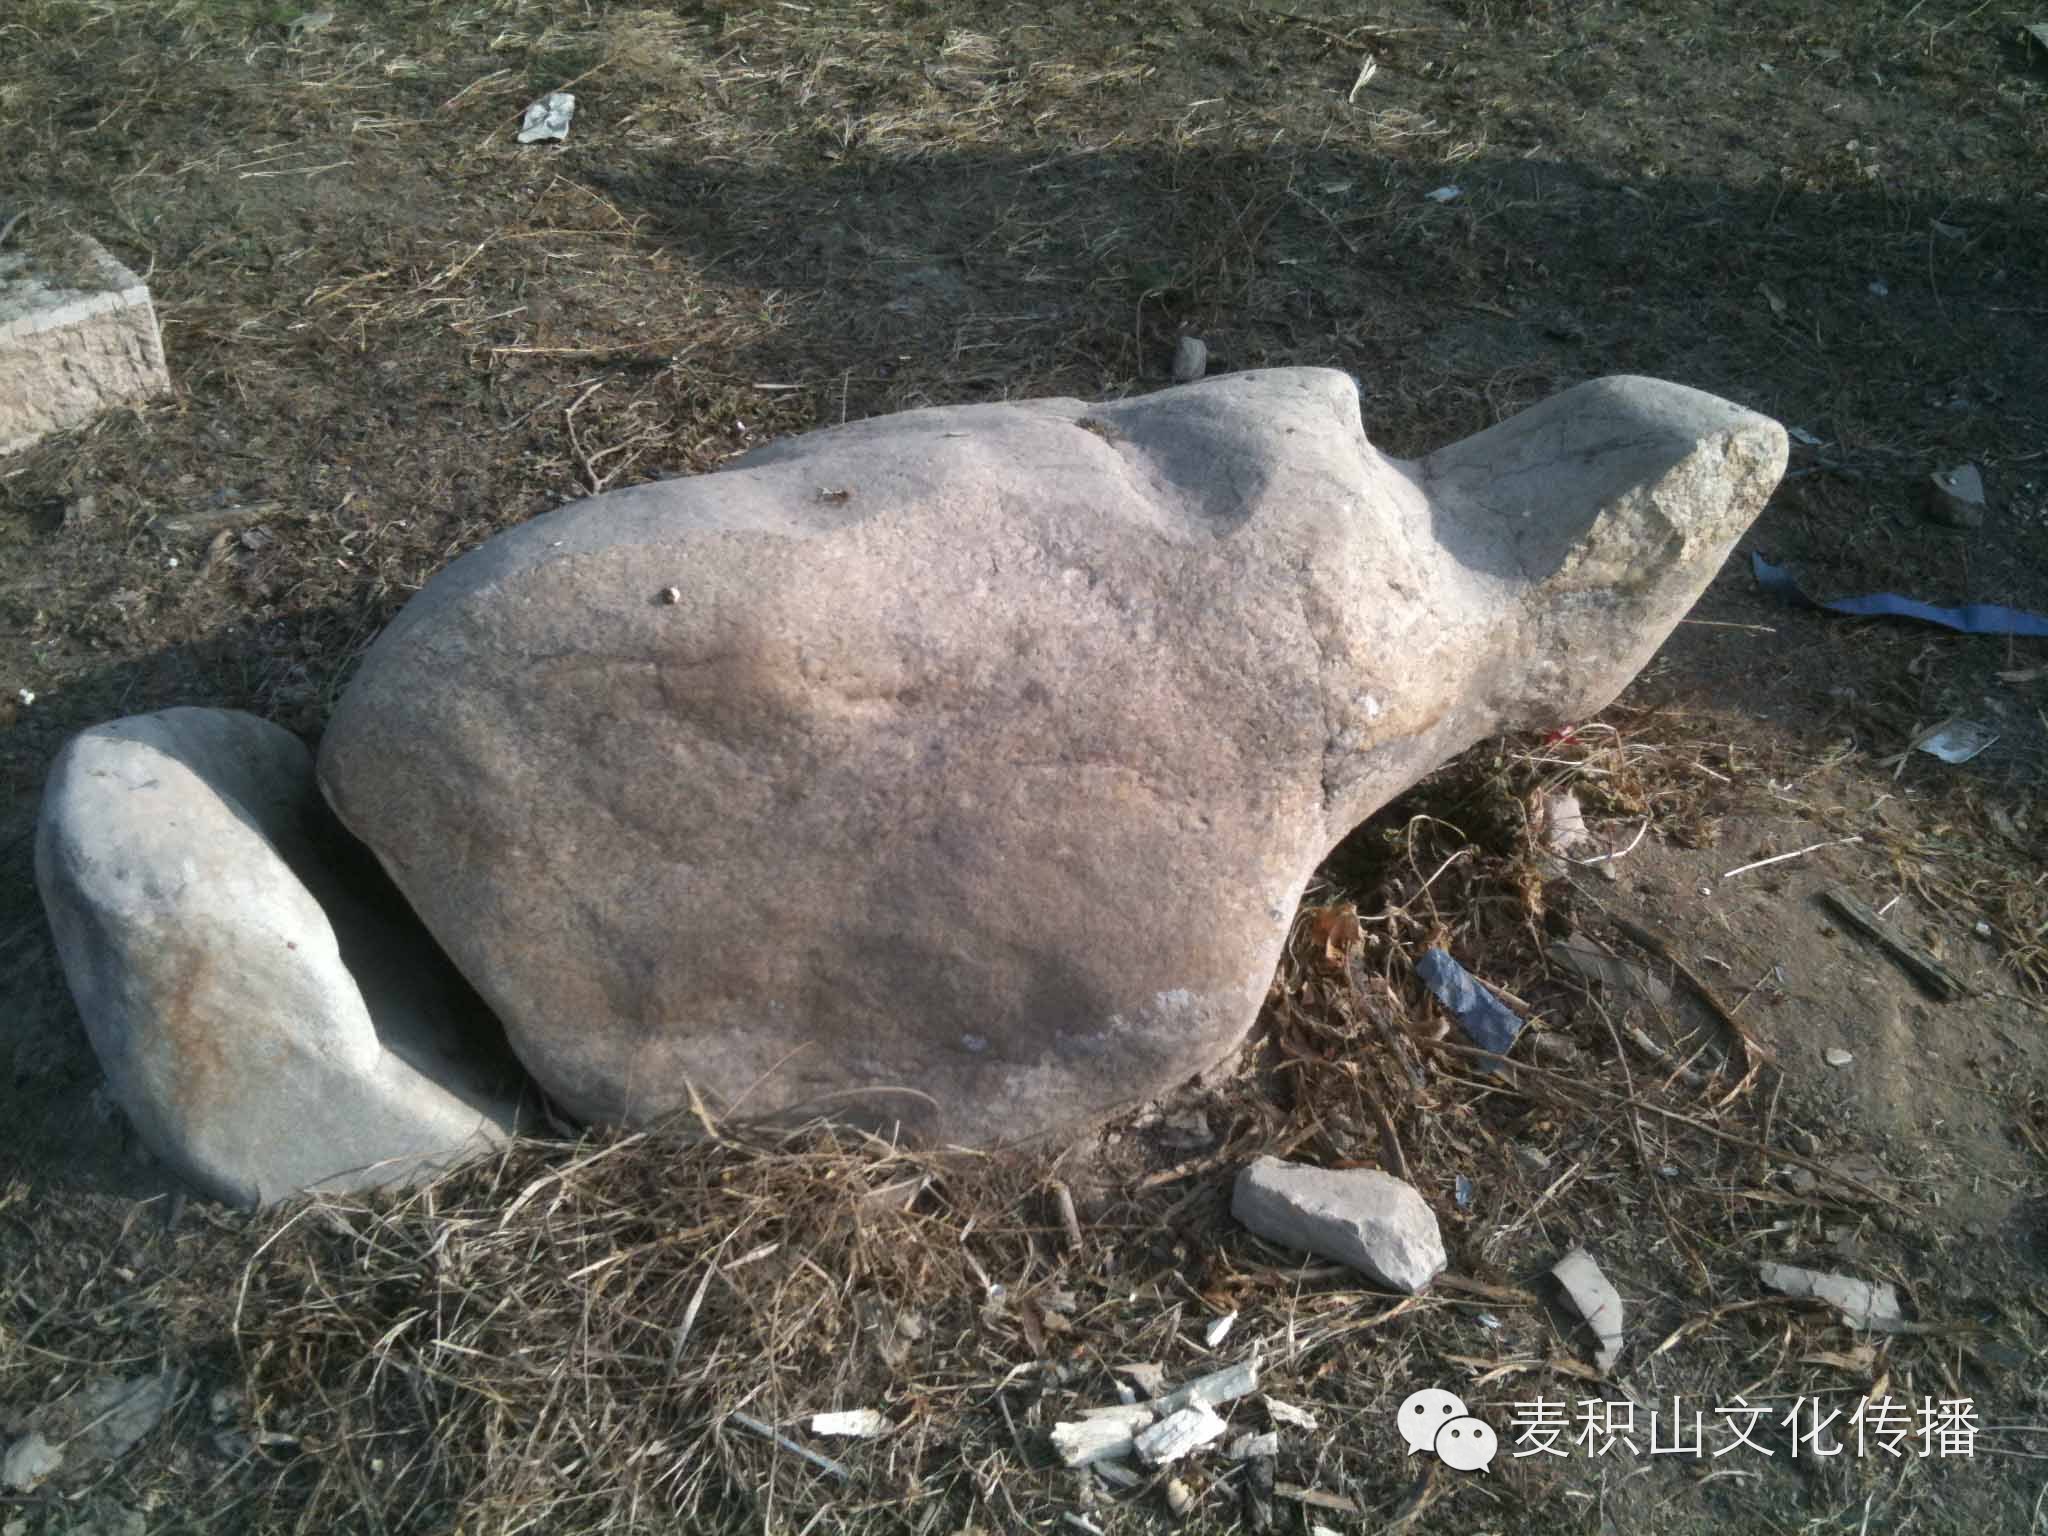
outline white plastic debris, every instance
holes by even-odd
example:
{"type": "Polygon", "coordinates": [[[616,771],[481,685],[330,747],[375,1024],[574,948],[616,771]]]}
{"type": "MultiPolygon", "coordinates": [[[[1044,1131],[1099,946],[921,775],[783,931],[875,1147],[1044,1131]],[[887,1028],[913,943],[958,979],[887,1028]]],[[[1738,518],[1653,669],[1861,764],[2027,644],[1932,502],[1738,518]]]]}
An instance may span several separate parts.
{"type": "Polygon", "coordinates": [[[1204,1330],[1204,1338],[1206,1345],[1211,1348],[1219,1347],[1227,1338],[1237,1321],[1238,1313],[1234,1310],[1211,1321],[1204,1330]]]}
{"type": "Polygon", "coordinates": [[[1278,1431],[1268,1431],[1262,1434],[1242,1434],[1232,1441],[1227,1452],[1231,1460],[1241,1461],[1259,1458],[1273,1458],[1278,1456],[1278,1431]]]}
{"type": "Polygon", "coordinates": [[[1313,1432],[1319,1427],[1314,1414],[1292,1404],[1267,1396],[1262,1399],[1273,1425],[1297,1428],[1313,1432]]]}
{"type": "Polygon", "coordinates": [[[1255,1359],[1246,1361],[1196,1379],[1169,1393],[1151,1405],[1160,1414],[1169,1414],[1191,1405],[1216,1406],[1244,1396],[1257,1389],[1258,1373],[1255,1359]]]}
{"type": "Polygon", "coordinates": [[[890,1421],[877,1410],[869,1409],[816,1413],[809,1423],[813,1434],[830,1437],[857,1438],[872,1438],[888,1433],[893,1427],[890,1421]]]}
{"type": "Polygon", "coordinates": [[[1812,447],[1822,446],[1822,439],[1802,427],[1795,426],[1787,429],[1787,435],[1795,441],[1805,446],[1812,447]]]}
{"type": "Polygon", "coordinates": [[[1056,1424],[1050,1436],[1054,1449],[1066,1467],[1076,1467],[1132,1454],[1135,1435],[1153,1425],[1156,1415],[1145,1405],[1116,1405],[1091,1411],[1078,1420],[1056,1424]]]}
{"type": "Polygon", "coordinates": [[[1572,1305],[1593,1331],[1599,1341],[1595,1353],[1595,1362],[1603,1372],[1611,1368],[1621,1351],[1623,1311],[1621,1298],[1590,1255],[1582,1249],[1573,1249],[1552,1270],[1572,1305]]]}
{"type": "Polygon", "coordinates": [[[528,106],[517,139],[521,144],[545,140],[565,140],[575,111],[576,97],[569,92],[556,92],[528,106]]]}
{"type": "Polygon", "coordinates": [[[18,690],[16,697],[19,704],[23,707],[28,707],[33,705],[37,696],[33,690],[25,687],[18,690]]]}
{"type": "Polygon", "coordinates": [[[1447,203],[1461,196],[1461,189],[1454,185],[1446,185],[1433,190],[1426,195],[1427,200],[1442,203],[1447,203]]]}
{"type": "Polygon", "coordinates": [[[1205,1403],[1198,1402],[1168,1416],[1136,1436],[1133,1445],[1141,1461],[1156,1467],[1168,1465],[1220,1438],[1227,1430],[1227,1423],[1205,1403]]]}
{"type": "Polygon", "coordinates": [[[1906,1326],[1895,1288],[1888,1283],[1875,1283],[1835,1273],[1817,1272],[1789,1265],[1767,1262],[1758,1265],[1763,1284],[1786,1295],[1817,1298],[1835,1307],[1851,1328],[1887,1332],[1902,1331],[1906,1326]]]}
{"type": "Polygon", "coordinates": [[[1135,1362],[1115,1366],[1116,1374],[1127,1378],[1149,1398],[1157,1398],[1165,1394],[1166,1386],[1166,1374],[1163,1366],[1153,1362],[1135,1362]]]}
{"type": "Polygon", "coordinates": [[[1585,824],[1583,810],[1575,795],[1565,792],[1546,797],[1543,808],[1546,828],[1545,842],[1551,851],[1560,854],[1569,854],[1581,845],[1592,842],[1593,838],[1585,824]]]}

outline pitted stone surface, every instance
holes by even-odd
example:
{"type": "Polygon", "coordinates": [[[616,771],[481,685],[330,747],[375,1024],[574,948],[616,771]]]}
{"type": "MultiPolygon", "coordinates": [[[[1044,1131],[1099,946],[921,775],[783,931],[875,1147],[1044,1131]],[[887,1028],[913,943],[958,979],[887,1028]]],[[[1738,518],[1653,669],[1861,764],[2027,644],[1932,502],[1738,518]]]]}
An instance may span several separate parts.
{"type": "Polygon", "coordinates": [[[1599,380],[1415,463],[1386,459],[1365,440],[1355,383],[1333,370],[1232,374],[1117,403],[1059,400],[914,411],[775,443],[712,475],[657,483],[571,505],[499,536],[439,574],[380,637],[342,701],[321,749],[321,786],[502,1019],[527,1067],[574,1114],[634,1123],[701,1103],[739,1116],[829,1113],[983,1145],[1062,1130],[1146,1097],[1227,1054],[1254,1021],[1304,884],[1335,840],[1433,767],[1491,732],[1578,720],[1611,701],[1695,600],[1783,473],[1783,429],[1727,402],[1652,379],[1599,380]]]}
{"type": "Polygon", "coordinates": [[[404,908],[375,910],[336,873],[339,837],[322,846],[321,822],[338,835],[315,793],[310,753],[290,732],[239,711],[182,708],[115,721],[80,734],[60,754],[45,792],[36,845],[37,878],[68,981],[113,1092],[149,1148],[210,1195],[255,1205],[310,1188],[342,1190],[406,1182],[502,1142],[516,1120],[509,1086],[489,1072],[491,1024],[404,908]]]}

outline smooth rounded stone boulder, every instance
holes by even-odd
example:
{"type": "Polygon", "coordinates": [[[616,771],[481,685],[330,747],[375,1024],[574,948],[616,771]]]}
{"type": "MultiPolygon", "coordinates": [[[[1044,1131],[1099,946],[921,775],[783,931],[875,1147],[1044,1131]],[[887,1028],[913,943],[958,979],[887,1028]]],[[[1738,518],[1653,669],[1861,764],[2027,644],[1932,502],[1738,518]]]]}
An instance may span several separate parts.
{"type": "Polygon", "coordinates": [[[692,1104],[741,1119],[826,1115],[981,1146],[1080,1128],[1218,1062],[1254,1024],[1305,883],[1333,845],[1387,800],[1489,733],[1580,721],[1615,698],[1713,577],[1784,471],[1785,435],[1778,423],[1692,389],[1639,377],[1593,381],[1416,462],[1386,458],[1366,441],[1355,382],[1336,370],[1288,369],[1226,375],[1111,404],[1062,399],[923,409],[775,442],[710,475],[643,485],[564,507],[497,536],[432,579],[379,638],[341,701],[320,750],[322,789],[503,1020],[513,1046],[548,1093],[584,1119],[644,1123],[692,1104]]]}
{"type": "Polygon", "coordinates": [[[45,792],[36,840],[36,876],[67,979],[111,1088],[145,1145],[204,1192],[250,1206],[306,1190],[348,1190],[415,1181],[501,1143],[516,1125],[518,1071],[495,1024],[365,854],[356,880],[347,879],[351,850],[315,791],[312,755],[290,732],[244,712],[182,708],[102,724],[73,739],[56,760],[45,792]]]}

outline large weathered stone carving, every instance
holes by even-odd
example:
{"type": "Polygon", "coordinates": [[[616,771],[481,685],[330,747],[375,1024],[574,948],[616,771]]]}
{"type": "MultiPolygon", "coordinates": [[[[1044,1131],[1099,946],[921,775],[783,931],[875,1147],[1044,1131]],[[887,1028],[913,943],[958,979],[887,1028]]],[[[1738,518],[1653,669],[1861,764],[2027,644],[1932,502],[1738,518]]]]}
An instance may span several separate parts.
{"type": "Polygon", "coordinates": [[[534,519],[457,561],[417,596],[378,641],[342,701],[319,756],[321,786],[500,1017],[526,1066],[576,1114],[640,1122],[689,1104],[747,1117],[825,1112],[981,1145],[1067,1128],[1150,1094],[1228,1053],[1254,1021],[1304,884],[1335,840],[1433,767],[1494,731],[1581,719],[1615,697],[1695,600],[1783,473],[1786,437],[1777,423],[1684,387],[1633,377],[1593,382],[1414,463],[1385,458],[1365,440],[1354,382],[1333,370],[1244,373],[1110,405],[1061,400],[915,411],[772,444],[719,473],[616,492],[534,519]]]}

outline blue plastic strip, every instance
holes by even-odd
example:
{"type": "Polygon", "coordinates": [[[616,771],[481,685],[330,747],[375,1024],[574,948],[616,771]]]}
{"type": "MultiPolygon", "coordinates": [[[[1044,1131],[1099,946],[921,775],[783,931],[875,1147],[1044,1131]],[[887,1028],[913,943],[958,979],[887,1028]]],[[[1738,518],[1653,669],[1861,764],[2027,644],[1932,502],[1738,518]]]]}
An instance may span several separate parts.
{"type": "Polygon", "coordinates": [[[1974,604],[1959,608],[1945,608],[1893,594],[1878,594],[1819,603],[1806,594],[1787,571],[1771,565],[1753,550],[1752,569],[1761,586],[1773,594],[1802,605],[1857,616],[1897,616],[1915,619],[1971,634],[2048,637],[2048,616],[1996,605],[1974,604]]]}
{"type": "MultiPolygon", "coordinates": [[[[1458,1020],[1467,1035],[1482,1049],[1504,1057],[1522,1029],[1522,1020],[1481,986],[1449,954],[1439,948],[1429,949],[1416,962],[1417,973],[1437,998],[1458,1020]]],[[[1497,1073],[1500,1065],[1486,1062],[1483,1069],[1497,1073]]]]}

